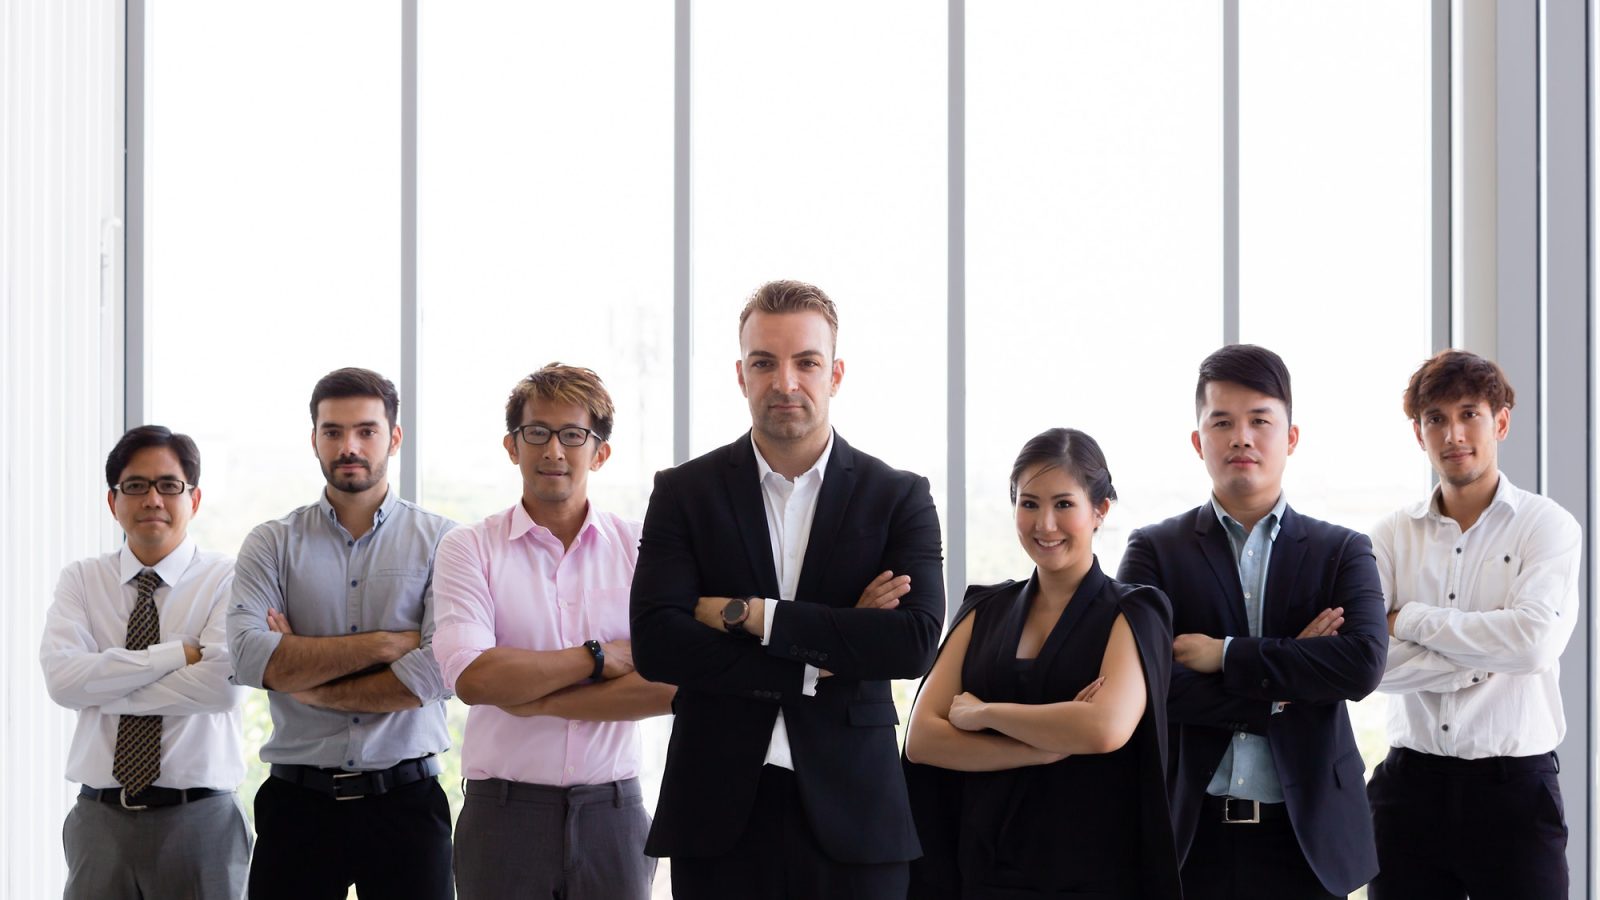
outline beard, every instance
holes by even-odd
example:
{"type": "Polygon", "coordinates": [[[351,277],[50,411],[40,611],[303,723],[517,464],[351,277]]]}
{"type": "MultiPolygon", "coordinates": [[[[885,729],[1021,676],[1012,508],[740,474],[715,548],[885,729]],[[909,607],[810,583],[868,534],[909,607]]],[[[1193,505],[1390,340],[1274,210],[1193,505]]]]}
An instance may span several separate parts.
{"type": "Polygon", "coordinates": [[[812,433],[820,424],[816,408],[804,398],[778,394],[765,397],[753,424],[758,433],[774,441],[788,442],[798,440],[812,433]],[[802,409],[797,413],[780,414],[770,408],[770,403],[780,400],[799,403],[802,409]]]}
{"type": "Polygon", "coordinates": [[[387,459],[382,459],[375,468],[369,460],[353,456],[344,456],[336,459],[331,463],[324,463],[322,467],[327,484],[334,489],[345,493],[356,494],[364,492],[384,482],[386,478],[387,459]],[[359,465],[364,467],[364,473],[340,473],[335,470],[342,465],[359,465]]]}

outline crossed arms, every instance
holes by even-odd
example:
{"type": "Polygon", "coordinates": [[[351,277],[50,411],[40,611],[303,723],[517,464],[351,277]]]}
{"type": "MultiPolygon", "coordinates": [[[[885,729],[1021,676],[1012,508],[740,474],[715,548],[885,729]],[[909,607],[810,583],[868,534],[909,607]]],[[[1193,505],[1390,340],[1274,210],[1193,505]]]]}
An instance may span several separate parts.
{"type": "Polygon", "coordinates": [[[73,566],[63,572],[47,617],[40,655],[48,692],[59,705],[76,710],[99,706],[101,713],[123,715],[180,715],[226,712],[238,704],[242,694],[229,683],[231,662],[225,635],[225,614],[231,576],[223,578],[215,589],[215,599],[196,645],[184,640],[166,641],[137,652],[120,647],[100,648],[89,627],[89,599],[81,572],[73,566]]]}
{"type": "Polygon", "coordinates": [[[287,616],[276,555],[269,538],[258,528],[240,547],[228,617],[228,639],[234,653],[236,682],[291,695],[297,702],[325,709],[351,712],[382,713],[416,708],[447,696],[432,658],[432,579],[423,596],[424,617],[418,630],[365,632],[331,636],[296,635],[287,616]]]}
{"type": "MultiPolygon", "coordinates": [[[[1320,611],[1295,637],[1228,636],[1226,659],[1221,658],[1222,635],[1179,634],[1174,641],[1175,658],[1168,700],[1169,718],[1174,722],[1266,734],[1274,703],[1329,703],[1360,699],[1375,689],[1383,672],[1386,647],[1383,604],[1370,542],[1364,535],[1352,534],[1340,555],[1337,570],[1332,573],[1331,606],[1320,611]]],[[[1131,534],[1117,578],[1123,582],[1156,586],[1174,598],[1174,609],[1180,609],[1186,586],[1164,577],[1154,542],[1140,529],[1131,534]]]]}
{"type": "Polygon", "coordinates": [[[969,614],[954,628],[922,688],[909,725],[905,751],[909,761],[960,771],[990,771],[1053,763],[1069,755],[1109,753],[1123,746],[1132,736],[1145,711],[1147,695],[1143,670],[1129,624],[1121,614],[1115,620],[1103,655],[1100,676],[1080,691],[1073,700],[1045,704],[987,703],[962,690],[961,669],[970,642],[975,614],[969,614]]]}
{"type": "MultiPolygon", "coordinates": [[[[744,552],[736,535],[721,536],[721,546],[707,546],[720,536],[693,533],[673,470],[658,474],[644,524],[631,604],[634,658],[644,678],[705,691],[776,702],[801,690],[804,668],[809,664],[846,679],[918,678],[925,674],[935,650],[944,612],[939,525],[926,478],[911,479],[886,513],[884,548],[875,571],[888,570],[893,578],[907,576],[906,590],[881,605],[861,605],[863,585],[851,586],[846,598],[797,597],[815,602],[781,602],[775,610],[768,644],[710,627],[708,609],[724,598],[707,598],[701,563],[710,569],[713,555],[744,552]]],[[[837,535],[817,535],[810,549],[823,549],[822,541],[833,541],[836,554],[840,546],[837,535]]],[[[759,634],[759,621],[750,625],[759,634]]]]}
{"type": "MultiPolygon", "coordinates": [[[[1453,692],[1484,682],[1495,674],[1527,674],[1546,670],[1559,659],[1578,622],[1577,586],[1582,543],[1582,531],[1569,516],[1550,516],[1531,530],[1523,545],[1524,553],[1501,606],[1471,611],[1433,604],[1401,595],[1394,551],[1398,517],[1387,518],[1374,529],[1374,546],[1383,593],[1387,601],[1391,641],[1388,668],[1379,689],[1388,693],[1453,692]]],[[[1480,601],[1496,602],[1497,598],[1480,597],[1480,601]]]]}

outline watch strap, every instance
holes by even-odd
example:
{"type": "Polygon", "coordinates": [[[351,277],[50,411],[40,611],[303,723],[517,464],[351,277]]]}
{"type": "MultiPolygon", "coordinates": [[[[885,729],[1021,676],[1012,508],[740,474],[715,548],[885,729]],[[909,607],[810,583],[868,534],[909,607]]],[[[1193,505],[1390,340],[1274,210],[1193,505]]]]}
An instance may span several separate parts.
{"type": "Polygon", "coordinates": [[[605,662],[605,656],[603,648],[599,641],[591,639],[585,642],[582,646],[593,655],[594,666],[590,681],[598,681],[602,678],[605,662]]]}

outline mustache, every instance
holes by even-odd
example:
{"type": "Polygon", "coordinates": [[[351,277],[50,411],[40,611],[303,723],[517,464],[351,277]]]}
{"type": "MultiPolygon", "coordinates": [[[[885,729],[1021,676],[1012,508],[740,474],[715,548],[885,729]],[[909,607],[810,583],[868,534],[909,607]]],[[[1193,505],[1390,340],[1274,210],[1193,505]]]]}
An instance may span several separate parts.
{"type": "Polygon", "coordinates": [[[336,467],[348,465],[358,465],[370,470],[370,462],[364,458],[352,455],[337,457],[332,463],[332,467],[336,467]]]}

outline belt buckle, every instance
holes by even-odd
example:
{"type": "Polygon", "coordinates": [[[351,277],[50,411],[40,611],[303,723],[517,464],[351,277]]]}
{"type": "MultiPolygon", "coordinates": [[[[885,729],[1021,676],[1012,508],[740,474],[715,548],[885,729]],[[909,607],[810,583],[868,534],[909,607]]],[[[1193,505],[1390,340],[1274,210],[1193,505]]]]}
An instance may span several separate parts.
{"type": "Polygon", "coordinates": [[[120,789],[120,804],[125,810],[134,811],[139,811],[148,809],[149,805],[130,805],[128,801],[128,794],[126,786],[120,789]]]}
{"type": "Polygon", "coordinates": [[[360,799],[364,798],[367,794],[340,795],[338,782],[343,779],[357,777],[364,774],[369,774],[362,772],[349,772],[338,774],[331,776],[333,783],[333,791],[336,801],[342,801],[360,799]]]}
{"type": "Polygon", "coordinates": [[[1226,797],[1224,801],[1224,805],[1222,821],[1225,824],[1260,824],[1260,801],[1226,797]],[[1231,815],[1234,803],[1243,804],[1249,804],[1250,813],[1248,817],[1242,817],[1236,818],[1231,815]]]}

